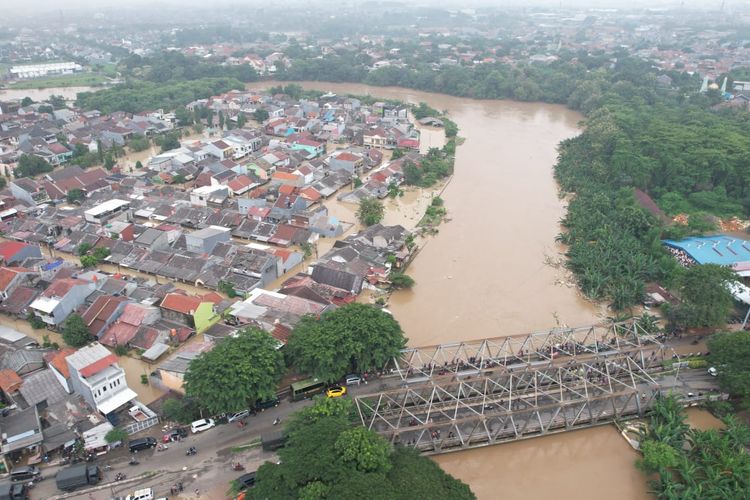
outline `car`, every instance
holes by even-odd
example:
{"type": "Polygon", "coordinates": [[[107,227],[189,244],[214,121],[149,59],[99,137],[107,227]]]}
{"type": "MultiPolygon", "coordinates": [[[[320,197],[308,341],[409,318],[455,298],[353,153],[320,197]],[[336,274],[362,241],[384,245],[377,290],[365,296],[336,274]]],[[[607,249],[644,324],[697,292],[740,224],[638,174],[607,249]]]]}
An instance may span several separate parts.
{"type": "Polygon", "coordinates": [[[33,479],[40,475],[39,469],[35,466],[20,466],[12,469],[10,477],[12,481],[24,481],[28,480],[33,479]]]}
{"type": "Polygon", "coordinates": [[[149,448],[157,447],[157,440],[151,437],[145,437],[132,440],[128,444],[129,451],[132,453],[139,451],[145,450],[149,448]]]}
{"type": "Polygon", "coordinates": [[[236,481],[238,482],[240,490],[242,490],[254,487],[255,483],[256,476],[256,472],[254,471],[241,475],[236,481]]]}
{"type": "Polygon", "coordinates": [[[231,423],[236,421],[241,420],[249,416],[250,412],[249,410],[242,410],[242,411],[229,415],[227,419],[228,423],[231,423]]]}
{"type": "Polygon", "coordinates": [[[166,443],[186,438],[189,434],[185,428],[176,428],[169,431],[163,435],[162,440],[163,443],[166,443]]]}
{"type": "Polygon", "coordinates": [[[265,401],[258,400],[254,407],[254,411],[264,411],[264,410],[279,406],[280,402],[279,398],[276,397],[265,401]]]}
{"type": "Polygon", "coordinates": [[[345,387],[341,386],[330,386],[326,391],[326,393],[327,397],[332,398],[341,397],[345,395],[347,391],[345,387]]]}
{"type": "Polygon", "coordinates": [[[209,418],[210,419],[202,419],[195,421],[191,424],[191,431],[193,434],[201,432],[212,428],[216,425],[214,420],[209,418]]]}
{"type": "Polygon", "coordinates": [[[708,374],[714,377],[718,376],[718,372],[716,368],[714,367],[709,367],[707,371],[708,374]]]}
{"type": "Polygon", "coordinates": [[[152,488],[142,488],[144,489],[136,490],[132,495],[128,495],[125,500],[154,500],[154,494],[152,488]]]}
{"type": "Polygon", "coordinates": [[[345,376],[345,383],[347,386],[354,385],[358,385],[362,383],[363,381],[362,377],[356,374],[349,374],[345,376]]]}

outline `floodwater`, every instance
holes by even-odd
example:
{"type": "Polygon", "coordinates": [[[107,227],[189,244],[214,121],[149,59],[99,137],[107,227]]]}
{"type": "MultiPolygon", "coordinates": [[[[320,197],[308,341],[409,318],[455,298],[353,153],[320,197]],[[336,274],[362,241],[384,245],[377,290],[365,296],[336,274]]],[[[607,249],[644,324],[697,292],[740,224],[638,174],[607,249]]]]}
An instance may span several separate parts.
{"type": "Polygon", "coordinates": [[[78,93],[92,91],[100,90],[100,88],[82,86],[74,87],[56,87],[40,89],[4,89],[0,90],[0,100],[21,100],[29,96],[33,101],[38,102],[48,99],[53,95],[59,95],[69,101],[74,101],[78,93]]]}
{"type": "MultiPolygon", "coordinates": [[[[400,99],[413,103],[426,102],[436,109],[447,110],[460,129],[459,135],[467,140],[457,148],[455,174],[442,195],[450,221],[440,226],[438,235],[429,238],[407,272],[416,282],[414,289],[394,293],[388,307],[400,322],[412,346],[525,333],[549,328],[558,324],[583,325],[599,322],[606,314],[602,308],[582,298],[567,272],[559,264],[565,248],[555,242],[565,210],[552,174],[558,143],[579,133],[578,124],[582,116],[561,106],[507,101],[480,101],[394,88],[379,88],[365,85],[303,82],[304,87],[336,92],[400,99]]],[[[385,223],[399,223],[411,229],[419,220],[407,211],[389,210],[385,223]]],[[[442,146],[442,130],[423,127],[423,146],[442,146]]],[[[328,209],[345,220],[352,220],[356,206],[338,207],[333,204],[328,209]]],[[[420,192],[420,207],[425,207],[432,193],[420,192]]],[[[254,83],[254,88],[265,88],[271,83],[254,83]]]]}

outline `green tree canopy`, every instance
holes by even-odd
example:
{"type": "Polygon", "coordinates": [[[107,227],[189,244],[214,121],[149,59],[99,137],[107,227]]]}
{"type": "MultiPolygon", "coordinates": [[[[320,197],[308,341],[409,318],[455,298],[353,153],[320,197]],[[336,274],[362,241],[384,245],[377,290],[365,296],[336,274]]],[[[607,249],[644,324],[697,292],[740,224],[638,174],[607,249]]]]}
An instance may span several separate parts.
{"type": "Polygon", "coordinates": [[[71,203],[75,203],[73,202],[84,200],[85,196],[84,192],[80,189],[76,188],[69,190],[66,197],[68,202],[71,203]]]}
{"type": "Polygon", "coordinates": [[[127,440],[128,436],[127,432],[120,428],[114,428],[108,432],[105,436],[105,442],[110,443],[122,442],[127,440]]]}
{"type": "Polygon", "coordinates": [[[165,152],[171,150],[180,148],[180,142],[177,134],[173,133],[169,133],[165,135],[161,144],[161,152],[165,152]]]}
{"type": "Polygon", "coordinates": [[[92,337],[83,319],[79,314],[73,313],[67,317],[63,324],[63,329],[62,336],[64,341],[71,347],[80,347],[86,345],[90,341],[92,337]]]}
{"type": "Polygon", "coordinates": [[[718,379],[722,388],[731,394],[743,398],[746,403],[750,403],[750,332],[743,331],[714,334],[708,339],[708,347],[711,354],[710,358],[712,365],[718,370],[718,379]]]}
{"type": "Polygon", "coordinates": [[[43,159],[35,155],[26,154],[22,154],[14,171],[16,177],[33,177],[42,173],[52,172],[53,167],[43,159]]]}
{"type": "Polygon", "coordinates": [[[366,197],[361,200],[357,212],[357,218],[363,225],[370,226],[378,223],[383,220],[385,209],[382,202],[376,198],[372,197],[366,197]]]}
{"type": "Polygon", "coordinates": [[[733,270],[727,267],[714,264],[705,264],[688,267],[678,278],[678,290],[682,303],[678,308],[679,321],[685,326],[694,327],[718,327],[725,323],[733,307],[733,298],[726,285],[736,281],[737,277],[733,270]]]}
{"type": "Polygon", "coordinates": [[[374,371],[381,368],[406,345],[406,340],[399,324],[391,315],[373,306],[353,302],[324,315],[319,319],[312,316],[305,316],[295,327],[285,349],[293,366],[303,372],[308,373],[322,380],[335,381],[350,372],[374,371]]]}
{"type": "Polygon", "coordinates": [[[261,123],[269,119],[269,112],[264,109],[259,109],[261,108],[257,109],[253,112],[253,118],[256,122],[261,123]]]}
{"type": "Polygon", "coordinates": [[[278,342],[265,332],[256,328],[246,328],[240,332],[238,336],[223,339],[210,351],[202,354],[191,362],[185,377],[185,386],[186,396],[195,400],[204,408],[213,414],[235,412],[249,407],[259,399],[266,400],[275,397],[278,382],[283,373],[283,356],[278,349],[278,342]]]}
{"type": "Polygon", "coordinates": [[[258,469],[255,487],[246,493],[252,498],[295,498],[306,499],[335,498],[399,500],[418,498],[461,500],[475,498],[468,486],[446,474],[434,462],[412,450],[408,450],[399,446],[393,447],[377,434],[362,427],[352,427],[353,405],[350,400],[318,398],[313,406],[301,410],[293,415],[285,429],[287,440],[285,447],[279,450],[280,464],[267,462],[258,469]]]}

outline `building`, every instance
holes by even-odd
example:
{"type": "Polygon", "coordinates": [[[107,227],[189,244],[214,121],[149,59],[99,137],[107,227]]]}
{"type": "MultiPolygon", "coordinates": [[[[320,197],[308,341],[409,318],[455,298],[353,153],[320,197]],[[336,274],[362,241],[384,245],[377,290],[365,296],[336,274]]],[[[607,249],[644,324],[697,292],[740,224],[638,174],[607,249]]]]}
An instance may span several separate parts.
{"type": "Polygon", "coordinates": [[[127,211],[130,207],[130,202],[128,201],[114,198],[103,202],[92,208],[84,212],[84,216],[86,221],[91,223],[102,224],[110,219],[123,212],[127,211]]]}
{"type": "Polygon", "coordinates": [[[231,242],[231,229],[219,226],[210,226],[200,230],[185,234],[186,247],[188,251],[196,253],[209,253],[215,248],[218,243],[231,242]]]}
{"type": "Polygon", "coordinates": [[[207,206],[208,203],[219,204],[223,203],[229,196],[229,189],[227,186],[219,185],[210,185],[194,189],[190,192],[190,200],[191,204],[199,206],[207,206]]]}
{"type": "Polygon", "coordinates": [[[28,258],[33,258],[42,259],[42,253],[40,247],[30,244],[14,241],[6,241],[4,242],[0,242],[0,257],[5,265],[9,265],[21,263],[28,258]]]}
{"type": "Polygon", "coordinates": [[[30,308],[34,314],[49,326],[54,327],[58,327],[73,312],[84,303],[86,298],[95,291],[95,284],[90,282],[74,278],[63,278],[55,281],[35,300],[31,303],[30,308]]]}
{"type": "Polygon", "coordinates": [[[191,361],[203,353],[209,351],[214,347],[214,343],[210,341],[199,343],[192,343],[185,346],[162,363],[156,371],[157,375],[158,383],[163,389],[175,391],[184,394],[184,377],[191,361]]]}
{"type": "Polygon", "coordinates": [[[196,333],[201,333],[220,320],[221,316],[215,312],[214,305],[222,300],[222,297],[217,294],[208,294],[204,297],[194,296],[190,296],[183,293],[167,293],[160,306],[164,317],[168,319],[186,324],[195,329],[196,333]]]}
{"type": "Polygon", "coordinates": [[[124,371],[117,362],[117,356],[113,354],[98,342],[94,342],[82,348],[65,358],[69,369],[71,386],[74,392],[82,396],[87,403],[104,415],[112,413],[119,408],[133,401],[138,395],[128,387],[124,371]]]}
{"type": "Polygon", "coordinates": [[[9,71],[12,78],[25,79],[38,78],[50,76],[71,74],[76,72],[80,72],[84,69],[81,65],[73,62],[63,62],[59,63],[50,63],[30,65],[16,66],[11,67],[9,71]]]}

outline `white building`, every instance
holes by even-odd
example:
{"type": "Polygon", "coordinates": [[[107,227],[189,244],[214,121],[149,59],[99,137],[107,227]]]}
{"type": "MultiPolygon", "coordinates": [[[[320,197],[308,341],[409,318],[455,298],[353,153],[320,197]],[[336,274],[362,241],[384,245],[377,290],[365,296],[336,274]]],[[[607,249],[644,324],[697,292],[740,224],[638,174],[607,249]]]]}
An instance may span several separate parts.
{"type": "Polygon", "coordinates": [[[61,63],[55,63],[28,65],[11,67],[10,73],[13,78],[24,79],[44,77],[49,76],[70,74],[82,71],[82,66],[73,62],[63,62],[61,63]]]}
{"type": "Polygon", "coordinates": [[[219,185],[211,185],[197,188],[192,190],[190,194],[190,200],[191,204],[206,207],[208,202],[220,204],[229,196],[229,189],[227,186],[219,185]]]}
{"type": "Polygon", "coordinates": [[[112,412],[136,399],[137,395],[133,390],[128,387],[124,370],[117,364],[117,356],[96,341],[80,349],[66,358],[70,373],[70,380],[73,391],[82,396],[88,404],[97,409],[101,414],[106,415],[112,412]]]}
{"type": "Polygon", "coordinates": [[[130,202],[125,200],[115,199],[110,199],[84,212],[85,220],[88,222],[100,224],[107,221],[110,218],[126,210],[130,207],[130,202]]]}

